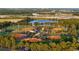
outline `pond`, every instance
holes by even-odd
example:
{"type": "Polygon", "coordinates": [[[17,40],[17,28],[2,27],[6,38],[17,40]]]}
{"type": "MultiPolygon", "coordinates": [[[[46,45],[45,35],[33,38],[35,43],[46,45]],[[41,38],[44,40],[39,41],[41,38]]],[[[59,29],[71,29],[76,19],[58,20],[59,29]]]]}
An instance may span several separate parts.
{"type": "Polygon", "coordinates": [[[32,26],[51,26],[51,24],[56,23],[58,23],[58,21],[54,20],[35,20],[28,22],[32,24],[32,26]]]}
{"type": "Polygon", "coordinates": [[[37,22],[38,23],[49,23],[47,22],[51,23],[55,23],[59,21],[53,20],[35,20],[28,22],[33,24],[37,22]]]}

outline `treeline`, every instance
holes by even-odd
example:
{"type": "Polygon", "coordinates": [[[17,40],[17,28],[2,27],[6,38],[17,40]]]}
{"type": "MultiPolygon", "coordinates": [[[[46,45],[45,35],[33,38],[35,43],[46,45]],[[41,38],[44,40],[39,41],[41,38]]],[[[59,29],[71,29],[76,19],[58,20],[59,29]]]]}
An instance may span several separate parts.
{"type": "Polygon", "coordinates": [[[19,14],[23,15],[27,14],[25,15],[32,15],[30,14],[34,11],[30,10],[26,9],[28,10],[21,9],[23,10],[19,9],[11,9],[5,8],[1,8],[0,10],[0,14],[3,15],[19,15],[17,14],[21,15],[19,14]]]}
{"type": "Polygon", "coordinates": [[[0,8],[0,14],[3,15],[17,15],[17,14],[21,15],[19,14],[26,15],[24,14],[28,15],[32,15],[32,13],[38,12],[36,13],[41,12],[48,12],[55,11],[55,13],[59,12],[64,12],[62,11],[60,10],[65,10],[67,11],[63,11],[67,13],[68,10],[70,11],[68,13],[73,13],[74,14],[79,13],[79,10],[77,9],[73,10],[75,9],[66,9],[59,8],[61,9],[57,8],[58,9],[54,8],[0,8]],[[74,12],[72,12],[72,11],[73,11],[74,12]]]}
{"type": "Polygon", "coordinates": [[[4,28],[12,25],[16,23],[10,22],[2,22],[4,23],[0,22],[0,29],[3,29],[4,28]]]}

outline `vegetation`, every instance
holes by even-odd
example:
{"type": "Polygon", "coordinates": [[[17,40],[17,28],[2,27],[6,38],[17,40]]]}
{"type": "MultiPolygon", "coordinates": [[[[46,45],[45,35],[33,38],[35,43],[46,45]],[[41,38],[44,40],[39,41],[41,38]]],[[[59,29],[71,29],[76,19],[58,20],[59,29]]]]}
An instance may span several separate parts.
{"type": "Polygon", "coordinates": [[[73,42],[66,41],[68,42],[62,41],[58,43],[52,42],[51,42],[47,44],[48,43],[37,42],[39,43],[35,42],[37,43],[32,43],[21,41],[17,44],[16,45],[16,40],[12,37],[2,37],[1,35],[0,40],[0,48],[7,48],[11,50],[19,50],[23,47],[25,48],[21,50],[25,51],[23,50],[27,49],[25,50],[31,51],[29,50],[34,51],[72,51],[79,50],[79,43],[78,43],[76,38],[73,38],[73,42]]]}
{"type": "MultiPolygon", "coordinates": [[[[36,26],[32,26],[32,24],[28,23],[33,20],[34,19],[32,19],[28,17],[26,18],[25,19],[14,23],[15,22],[0,22],[0,48],[4,48],[9,49],[12,51],[21,51],[19,50],[24,51],[74,51],[79,50],[79,19],[55,19],[59,22],[55,23],[49,23],[51,22],[45,23],[45,25],[49,25],[49,24],[52,26],[43,26],[42,27],[43,23],[36,22],[34,25],[36,26]],[[34,28],[33,30],[29,29],[27,32],[26,28],[30,27],[28,28],[34,28]],[[22,35],[17,35],[15,38],[15,34],[20,34],[22,35]]],[[[16,16],[10,16],[10,18],[20,18],[16,15],[19,15],[22,17],[25,15],[30,16],[32,16],[32,13],[36,12],[39,13],[41,11],[47,11],[51,10],[52,12],[52,9],[40,9],[42,10],[37,9],[31,10],[33,9],[21,9],[23,10],[16,9],[12,10],[14,9],[0,9],[0,15],[14,15],[16,16]]],[[[76,14],[76,10],[73,14],[73,12],[68,12],[71,13],[74,15],[79,15],[77,12],[76,14]]],[[[55,10],[58,12],[59,12],[59,10],[55,10]]],[[[7,19],[6,16],[5,19],[7,19]]]]}

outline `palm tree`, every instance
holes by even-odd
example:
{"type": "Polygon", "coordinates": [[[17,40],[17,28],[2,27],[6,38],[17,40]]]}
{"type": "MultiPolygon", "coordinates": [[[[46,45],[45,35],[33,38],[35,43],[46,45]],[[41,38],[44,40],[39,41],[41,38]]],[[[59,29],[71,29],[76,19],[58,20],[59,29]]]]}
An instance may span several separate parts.
{"type": "Polygon", "coordinates": [[[16,42],[14,38],[12,37],[10,38],[11,42],[11,47],[12,45],[11,49],[14,50],[16,49],[16,42]]]}
{"type": "Polygon", "coordinates": [[[73,25],[71,25],[71,33],[73,36],[77,36],[77,32],[76,27],[73,23],[73,25]]]}

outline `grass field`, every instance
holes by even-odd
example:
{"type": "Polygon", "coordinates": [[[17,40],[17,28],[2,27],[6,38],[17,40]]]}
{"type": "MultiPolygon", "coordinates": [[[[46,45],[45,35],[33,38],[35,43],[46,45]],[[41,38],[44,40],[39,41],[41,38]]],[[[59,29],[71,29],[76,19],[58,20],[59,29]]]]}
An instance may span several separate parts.
{"type": "Polygon", "coordinates": [[[8,21],[15,22],[22,20],[23,19],[0,19],[0,22],[4,22],[8,21]]]}

